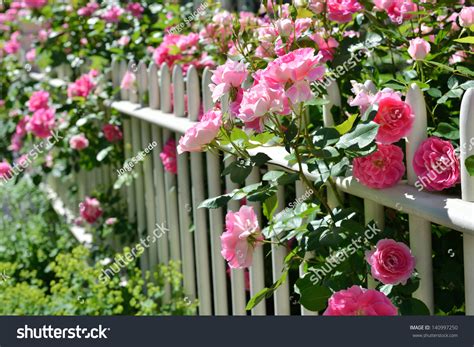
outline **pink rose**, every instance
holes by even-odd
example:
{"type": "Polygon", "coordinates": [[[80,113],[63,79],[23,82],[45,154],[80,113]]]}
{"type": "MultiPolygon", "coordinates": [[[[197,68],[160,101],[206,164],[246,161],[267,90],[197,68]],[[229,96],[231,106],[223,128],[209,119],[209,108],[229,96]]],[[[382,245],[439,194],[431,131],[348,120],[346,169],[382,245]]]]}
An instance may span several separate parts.
{"type": "Polygon", "coordinates": [[[285,19],[280,19],[275,22],[275,25],[277,29],[279,35],[283,37],[288,37],[294,30],[294,24],[292,20],[287,18],[285,19]]]}
{"type": "Polygon", "coordinates": [[[88,73],[90,74],[84,74],[78,79],[74,82],[69,85],[67,93],[69,98],[78,97],[87,97],[90,93],[95,87],[96,85],[92,78],[94,74],[88,73]]]}
{"type": "Polygon", "coordinates": [[[242,100],[239,111],[238,117],[245,122],[251,122],[261,118],[270,112],[277,113],[277,114],[286,115],[290,113],[289,103],[283,88],[277,85],[274,88],[264,83],[259,83],[249,89],[244,91],[242,100]]]}
{"type": "Polygon", "coordinates": [[[463,51],[456,51],[449,59],[449,64],[452,65],[463,62],[465,61],[467,57],[467,53],[463,51]]]}
{"type": "Polygon", "coordinates": [[[405,136],[411,131],[414,120],[414,116],[409,105],[401,100],[398,96],[393,95],[391,96],[386,96],[379,100],[378,107],[378,111],[373,121],[380,125],[376,139],[379,142],[385,144],[393,143],[398,141],[405,136]]]}
{"type": "Polygon", "coordinates": [[[215,102],[222,96],[226,93],[233,87],[240,88],[242,84],[248,76],[248,72],[244,64],[240,62],[228,60],[225,64],[220,66],[215,70],[211,79],[214,84],[210,84],[210,88],[213,93],[213,101],[215,102]]]}
{"type": "Polygon", "coordinates": [[[40,138],[46,138],[51,136],[51,131],[55,126],[55,111],[52,109],[38,109],[33,115],[29,121],[26,127],[27,130],[35,135],[40,138]]]}
{"type": "Polygon", "coordinates": [[[117,6],[112,6],[104,13],[100,17],[108,23],[116,23],[118,22],[120,17],[123,13],[124,12],[123,9],[117,6]]]}
{"type": "Polygon", "coordinates": [[[80,134],[72,136],[69,142],[71,148],[78,151],[82,150],[88,147],[89,146],[89,142],[87,138],[86,138],[84,134],[80,134]]]}
{"type": "Polygon", "coordinates": [[[96,199],[94,198],[86,197],[84,201],[79,204],[80,212],[81,217],[89,223],[92,224],[103,214],[103,211],[100,206],[100,202],[96,199]]]}
{"type": "Polygon", "coordinates": [[[107,141],[112,142],[120,141],[123,137],[123,135],[119,127],[115,125],[111,124],[107,124],[103,126],[102,130],[107,141]]]}
{"type": "Polygon", "coordinates": [[[375,0],[374,2],[376,7],[381,10],[385,10],[390,18],[394,23],[401,24],[406,20],[410,19],[412,16],[411,12],[417,12],[417,6],[410,0],[375,0]]]}
{"type": "Polygon", "coordinates": [[[308,8],[316,14],[319,14],[323,12],[325,8],[324,1],[325,0],[309,0],[308,7],[308,8]]]}
{"type": "Polygon", "coordinates": [[[117,41],[120,46],[124,46],[128,45],[128,44],[130,41],[130,37],[126,35],[123,36],[117,41]]]}
{"type": "Polygon", "coordinates": [[[327,0],[327,5],[328,17],[329,19],[337,22],[342,23],[350,22],[352,19],[352,15],[362,10],[363,8],[361,4],[356,0],[327,0]]]}
{"type": "Polygon", "coordinates": [[[385,294],[373,289],[367,289],[354,285],[346,290],[342,290],[333,294],[328,302],[328,307],[323,315],[328,316],[396,316],[398,313],[397,309],[385,294]]]}
{"type": "Polygon", "coordinates": [[[353,166],[353,174],[355,178],[363,184],[369,187],[378,189],[391,187],[397,184],[403,176],[405,172],[405,166],[403,162],[404,155],[401,149],[394,145],[377,144],[377,151],[365,157],[354,159],[353,166]]]}
{"type": "Polygon", "coordinates": [[[45,91],[35,91],[31,96],[28,102],[29,111],[34,112],[40,109],[44,109],[48,108],[49,97],[49,93],[45,91]]]}
{"type": "Polygon", "coordinates": [[[141,17],[144,10],[140,3],[129,3],[126,8],[128,12],[129,12],[133,15],[132,16],[139,18],[141,17]]]}
{"type": "Polygon", "coordinates": [[[25,57],[28,62],[33,63],[35,61],[36,57],[36,51],[34,48],[30,50],[26,53],[25,57]]]}
{"type": "Polygon", "coordinates": [[[24,4],[29,8],[36,8],[36,9],[44,7],[48,2],[48,0],[23,0],[24,4]]]}
{"type": "Polygon", "coordinates": [[[462,27],[467,27],[467,28],[471,27],[474,23],[474,6],[470,6],[472,7],[464,7],[459,14],[459,22],[462,27]]]}
{"type": "Polygon", "coordinates": [[[15,54],[19,51],[21,47],[21,43],[18,40],[19,33],[17,32],[16,32],[11,35],[10,40],[5,42],[3,47],[4,51],[8,54],[15,54]]]}
{"type": "Polygon", "coordinates": [[[252,265],[253,252],[256,247],[260,245],[264,239],[261,233],[257,217],[252,207],[248,206],[242,206],[238,212],[229,211],[226,216],[226,231],[221,235],[222,255],[226,260],[231,268],[246,268],[252,265]]]}
{"type": "Polygon", "coordinates": [[[5,180],[9,180],[12,176],[12,168],[8,161],[4,160],[1,162],[0,163],[0,178],[2,178],[5,180]]]}
{"type": "Polygon", "coordinates": [[[423,187],[431,191],[440,191],[444,189],[452,187],[458,183],[460,178],[460,164],[454,148],[450,141],[445,141],[436,137],[430,137],[421,143],[417,150],[413,159],[413,167],[416,174],[423,187]]]}
{"type": "Polygon", "coordinates": [[[161,160],[166,171],[176,175],[177,172],[177,159],[176,146],[176,142],[174,138],[170,138],[166,143],[160,155],[161,160]]]}
{"type": "Polygon", "coordinates": [[[384,284],[391,284],[395,285],[400,284],[406,284],[406,282],[411,276],[415,267],[415,258],[412,256],[411,251],[404,243],[399,242],[389,239],[384,239],[377,242],[376,249],[366,253],[366,261],[370,264],[372,276],[384,284]]]}
{"type": "Polygon", "coordinates": [[[78,15],[81,16],[86,16],[88,17],[93,15],[95,11],[96,11],[100,8],[99,4],[96,3],[91,1],[86,6],[79,9],[78,11],[78,15]]]}
{"type": "Polygon", "coordinates": [[[213,141],[218,134],[222,123],[222,114],[220,110],[216,109],[212,109],[202,116],[201,121],[189,128],[184,135],[180,138],[178,147],[177,148],[179,154],[186,152],[200,152],[208,144],[213,141]]]}
{"type": "Polygon", "coordinates": [[[310,48],[300,48],[282,56],[269,63],[266,69],[261,72],[257,79],[264,79],[269,86],[278,86],[285,88],[287,96],[294,104],[312,99],[312,94],[309,83],[322,77],[325,72],[324,66],[320,64],[322,57],[321,55],[314,56],[314,49],[310,48]]]}
{"type": "Polygon", "coordinates": [[[423,39],[421,38],[417,38],[410,40],[410,44],[409,47],[408,52],[412,59],[417,60],[422,60],[427,56],[431,49],[431,47],[429,43],[423,39]]]}
{"type": "Polygon", "coordinates": [[[129,71],[126,71],[126,72],[122,79],[121,84],[121,88],[125,90],[129,90],[130,89],[134,86],[136,79],[136,78],[135,74],[129,71]]]}
{"type": "Polygon", "coordinates": [[[105,221],[105,223],[107,226],[111,226],[117,223],[118,221],[118,219],[113,217],[109,218],[105,221]]]}

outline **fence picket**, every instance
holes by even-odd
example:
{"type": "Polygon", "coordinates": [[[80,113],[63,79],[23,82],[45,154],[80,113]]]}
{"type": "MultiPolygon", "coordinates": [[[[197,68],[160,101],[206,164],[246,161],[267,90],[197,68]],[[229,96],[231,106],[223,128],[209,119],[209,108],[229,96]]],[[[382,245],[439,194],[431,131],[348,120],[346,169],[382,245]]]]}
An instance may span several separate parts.
{"type": "MultiPolygon", "coordinates": [[[[417,216],[409,215],[410,245],[413,253],[417,260],[417,269],[420,276],[420,284],[418,290],[414,293],[414,297],[424,302],[430,310],[432,314],[434,310],[432,256],[431,222],[417,216]]],[[[408,183],[413,186],[418,178],[414,170],[412,163],[414,155],[418,147],[427,136],[427,116],[425,100],[419,87],[413,83],[408,91],[406,101],[411,106],[415,119],[412,130],[407,139],[406,148],[406,155],[408,183]]]]}
{"type": "MultiPolygon", "coordinates": [[[[468,157],[474,155],[474,146],[472,146],[474,139],[474,88],[470,88],[464,95],[461,107],[460,120],[460,151],[461,179],[462,199],[466,201],[474,202],[474,177],[470,176],[466,169],[465,162],[468,157]]],[[[465,284],[465,298],[466,315],[474,315],[474,235],[463,232],[463,244],[465,284]]]]}

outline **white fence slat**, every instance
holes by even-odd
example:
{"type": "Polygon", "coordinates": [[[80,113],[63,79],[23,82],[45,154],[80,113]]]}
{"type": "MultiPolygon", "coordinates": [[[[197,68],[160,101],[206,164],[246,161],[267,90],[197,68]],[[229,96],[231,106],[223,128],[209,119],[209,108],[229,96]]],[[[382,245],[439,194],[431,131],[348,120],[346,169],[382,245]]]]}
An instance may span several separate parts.
{"type": "MultiPolygon", "coordinates": [[[[135,189],[135,197],[137,221],[138,232],[139,238],[143,238],[145,236],[146,224],[145,195],[142,162],[137,162],[132,169],[139,174],[134,181],[135,189]]],[[[134,118],[131,120],[132,140],[132,148],[133,156],[137,156],[142,151],[140,119],[134,118]]],[[[144,270],[149,269],[148,259],[148,252],[147,249],[139,261],[144,270]]]]}
{"type": "Polygon", "coordinates": [[[204,189],[205,185],[204,166],[203,153],[190,153],[191,161],[192,196],[194,209],[194,218],[195,232],[194,232],[196,252],[197,280],[198,285],[199,311],[199,315],[212,315],[212,310],[211,285],[209,257],[208,228],[207,221],[206,210],[202,208],[200,209],[196,208],[206,198],[204,189]]]}
{"type": "MultiPolygon", "coordinates": [[[[154,197],[155,193],[153,177],[153,158],[151,153],[148,153],[145,157],[143,163],[143,171],[145,195],[146,216],[147,234],[150,240],[155,240],[155,242],[160,242],[162,237],[159,232],[155,232],[156,217],[155,214],[156,213],[154,197]]],[[[141,121],[142,148],[144,149],[148,147],[152,141],[151,140],[151,131],[150,124],[144,121],[141,121]]],[[[147,252],[149,255],[149,269],[154,269],[158,262],[157,246],[151,243],[147,252]]]]}
{"type": "MultiPolygon", "coordinates": [[[[192,211],[190,177],[189,164],[189,153],[183,153],[177,157],[178,200],[179,202],[179,215],[180,235],[182,255],[182,265],[183,281],[185,294],[189,296],[191,301],[196,299],[196,290],[194,250],[193,234],[190,232],[191,224],[191,216],[190,214],[192,211]]],[[[176,142],[178,143],[180,136],[176,134],[176,142]]]]}
{"type": "MultiPolygon", "coordinates": [[[[364,199],[364,206],[365,222],[366,224],[373,220],[378,225],[376,226],[383,232],[385,225],[385,221],[384,206],[373,201],[368,199],[364,199]]],[[[377,283],[369,273],[368,276],[368,289],[376,289],[377,283]]]]}
{"type": "MultiPolygon", "coordinates": [[[[132,141],[132,135],[131,120],[127,117],[123,117],[123,126],[124,152],[126,160],[130,160],[134,154],[132,154],[132,148],[133,150],[132,141]]],[[[128,217],[129,221],[133,223],[136,219],[136,209],[135,196],[136,198],[135,189],[135,185],[133,181],[126,189],[127,199],[128,217]]],[[[117,174],[117,171],[114,172],[117,174]]]]}
{"type": "MultiPolygon", "coordinates": [[[[301,180],[299,180],[295,182],[295,186],[296,198],[300,198],[305,195],[307,189],[308,189],[301,180]]],[[[318,312],[311,311],[305,308],[301,305],[301,315],[307,316],[318,315],[318,312]]],[[[300,277],[303,277],[305,273],[304,264],[302,264],[299,269],[300,275],[300,277]]],[[[305,257],[305,259],[310,259],[314,256],[312,252],[306,252],[305,257]]]]}
{"type": "MultiPolygon", "coordinates": [[[[186,85],[186,92],[188,100],[187,99],[188,105],[188,118],[193,121],[198,121],[200,103],[199,80],[198,73],[195,67],[191,66],[188,70],[187,74],[186,85]]],[[[205,89],[203,89],[204,94],[205,89]]]]}
{"type": "Polygon", "coordinates": [[[160,85],[160,107],[163,112],[167,113],[171,113],[172,108],[171,105],[171,79],[169,67],[166,63],[162,63],[160,70],[160,75],[159,79],[160,85]]]}
{"type": "MultiPolygon", "coordinates": [[[[212,93],[209,88],[209,84],[211,84],[211,81],[212,73],[208,66],[204,70],[202,80],[202,84],[203,104],[203,108],[204,112],[205,112],[212,108],[214,104],[212,98],[212,93]]],[[[189,106],[190,107],[196,103],[188,98],[189,106]]],[[[199,112],[199,106],[197,107],[197,108],[199,112]]],[[[199,102],[197,104],[199,105],[199,102]]]]}
{"type": "MultiPolygon", "coordinates": [[[[167,208],[167,227],[169,230],[169,238],[170,260],[179,261],[181,260],[181,254],[179,234],[179,225],[178,202],[178,195],[175,175],[165,170],[164,174],[165,182],[165,192],[167,208]]],[[[166,129],[162,129],[162,141],[164,147],[169,138],[174,137],[173,133],[166,129]]]]}
{"type": "MultiPolygon", "coordinates": [[[[433,271],[432,266],[432,251],[431,222],[416,216],[409,215],[410,245],[413,253],[417,261],[416,268],[420,276],[420,286],[413,296],[424,302],[433,314],[434,308],[433,271]]],[[[406,149],[408,181],[411,185],[415,184],[417,177],[412,164],[414,155],[421,142],[427,138],[427,117],[426,106],[423,94],[420,89],[416,84],[412,84],[407,94],[406,102],[411,106],[415,119],[412,130],[407,139],[406,149]]]]}
{"type": "Polygon", "coordinates": [[[138,91],[138,99],[140,104],[145,105],[145,99],[149,89],[148,88],[148,72],[146,64],[144,61],[140,61],[138,65],[138,68],[136,76],[138,91]]]}
{"type": "MultiPolygon", "coordinates": [[[[228,315],[227,289],[226,272],[226,265],[221,253],[221,244],[220,237],[225,228],[224,224],[222,207],[217,209],[209,209],[210,238],[211,242],[212,267],[213,281],[213,290],[215,313],[217,315],[228,315]]],[[[207,151],[206,155],[207,161],[207,174],[208,190],[210,198],[222,195],[220,171],[220,157],[213,153],[207,151]]]]}
{"type": "MultiPolygon", "coordinates": [[[[460,151],[461,179],[462,199],[468,201],[474,202],[474,177],[470,177],[464,164],[467,157],[474,155],[474,88],[470,88],[464,95],[461,107],[460,120],[460,151]]],[[[467,233],[463,233],[464,264],[465,284],[465,299],[466,315],[474,315],[474,236],[467,233]]]]}
{"type": "MultiPolygon", "coordinates": [[[[236,316],[239,315],[246,315],[246,301],[245,278],[245,274],[243,269],[231,269],[231,287],[232,309],[232,315],[236,316]]],[[[238,185],[231,181],[229,175],[225,175],[226,188],[226,192],[229,193],[234,190],[238,188],[238,185]]],[[[228,202],[227,207],[228,211],[232,211],[236,212],[240,209],[240,205],[239,201],[232,200],[228,202]]],[[[226,166],[230,165],[235,158],[228,158],[225,162],[226,166]]]]}
{"type": "Polygon", "coordinates": [[[158,109],[160,105],[159,79],[158,78],[158,69],[155,63],[151,62],[149,66],[148,73],[148,79],[149,101],[149,107],[152,109],[158,109]]]}
{"type": "MultiPolygon", "coordinates": [[[[130,88],[128,91],[128,100],[133,103],[138,103],[138,97],[137,84],[137,80],[130,88]]],[[[128,65],[128,71],[136,76],[137,76],[138,67],[135,62],[131,61],[130,61],[128,65]]]]}
{"type": "MultiPolygon", "coordinates": [[[[250,292],[252,297],[265,288],[264,264],[264,260],[263,247],[258,247],[254,250],[252,266],[249,268],[250,274],[250,292]]],[[[258,167],[254,167],[246,180],[246,185],[249,185],[260,182],[260,173],[258,167]]],[[[252,315],[266,315],[266,300],[262,300],[261,302],[252,309],[252,315]]],[[[247,204],[253,207],[258,217],[260,227],[262,227],[262,218],[261,203],[257,202],[248,202],[247,204]]]]}
{"type": "MultiPolygon", "coordinates": [[[[176,117],[184,117],[185,113],[184,96],[185,91],[183,73],[181,67],[175,64],[173,71],[173,111],[176,117]]],[[[198,90],[199,93],[199,87],[198,90]]]]}
{"type": "MultiPolygon", "coordinates": [[[[274,305],[275,315],[290,315],[290,301],[289,278],[287,278],[285,282],[274,292],[274,305]]],[[[272,265],[272,273],[273,283],[280,279],[284,268],[284,260],[288,253],[286,247],[277,245],[272,243],[271,247],[272,265]]],[[[276,213],[280,212],[285,209],[285,195],[284,186],[278,186],[277,194],[278,200],[278,206],[275,212],[276,213]]],[[[278,237],[273,237],[271,242],[278,242],[278,237]]]]}
{"type": "MultiPolygon", "coordinates": [[[[121,64],[118,60],[114,59],[112,60],[111,69],[111,75],[112,85],[114,89],[115,90],[119,90],[121,81],[120,79],[121,77],[121,64]]],[[[114,95],[115,100],[116,99],[120,99],[120,93],[118,93],[114,95]]]]}
{"type": "MultiPolygon", "coordinates": [[[[120,63],[120,72],[118,80],[118,86],[120,87],[121,82],[124,76],[127,71],[127,63],[123,60],[121,60],[120,63]]],[[[120,99],[123,100],[128,100],[129,98],[129,91],[122,88],[120,88],[120,99]]]]}

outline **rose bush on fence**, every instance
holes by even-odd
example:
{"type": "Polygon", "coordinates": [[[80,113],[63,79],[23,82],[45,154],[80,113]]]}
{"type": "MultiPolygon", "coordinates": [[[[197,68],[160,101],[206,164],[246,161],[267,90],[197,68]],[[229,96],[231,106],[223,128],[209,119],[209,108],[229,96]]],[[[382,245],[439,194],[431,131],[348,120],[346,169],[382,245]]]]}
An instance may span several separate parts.
{"type": "MultiPolygon", "coordinates": [[[[229,212],[222,238],[222,254],[232,268],[250,267],[253,249],[271,242],[292,245],[281,280],[251,299],[249,309],[277,289],[293,269],[303,264],[307,273],[296,283],[302,306],[328,314],[368,314],[427,313],[424,304],[411,298],[418,280],[410,250],[396,241],[406,242],[406,234],[387,229],[370,240],[363,233],[374,224],[365,225],[351,203],[343,200],[335,188],[333,178],[351,172],[363,185],[378,189],[394,186],[405,176],[406,166],[413,166],[423,189],[458,191],[459,164],[452,142],[459,139],[457,120],[462,92],[472,86],[473,7],[463,2],[401,0],[391,1],[321,0],[295,1],[291,4],[278,4],[271,1],[263,2],[260,13],[233,14],[210,5],[190,23],[187,17],[191,9],[145,1],[110,6],[105,3],[78,1],[73,5],[54,5],[45,1],[14,1],[0,14],[2,69],[0,96],[2,113],[2,133],[0,147],[3,154],[0,175],[10,177],[13,164],[19,162],[41,140],[58,133],[57,144],[37,156],[29,169],[37,182],[50,170],[60,176],[106,164],[121,166],[124,161],[120,115],[106,111],[103,104],[117,92],[106,78],[112,59],[143,60],[182,66],[184,71],[192,64],[201,72],[205,66],[215,68],[211,88],[216,106],[182,137],[178,144],[168,141],[161,156],[167,171],[176,173],[176,152],[212,150],[236,159],[223,171],[236,183],[242,185],[254,167],[262,167],[271,160],[266,154],[255,152],[256,147],[284,147],[293,172],[274,170],[266,172],[261,182],[203,202],[202,206],[212,208],[223,206],[230,200],[261,201],[264,207],[265,224],[259,224],[251,207],[243,206],[239,212],[229,212]],[[411,132],[414,114],[404,97],[410,83],[417,83],[427,94],[430,138],[419,147],[413,163],[405,163],[403,138],[411,132]],[[21,43],[28,45],[26,60],[42,68],[68,65],[74,77],[60,95],[28,78],[29,71],[19,59],[21,43]],[[312,194],[302,203],[278,213],[277,186],[293,183],[299,178],[312,194]],[[336,270],[315,281],[314,274],[327,265],[332,253],[349,247],[360,237],[367,242],[351,251],[351,258],[337,263],[336,270]],[[326,88],[338,85],[343,105],[329,107],[326,88]],[[370,273],[380,282],[376,291],[363,289],[370,273]],[[38,25],[36,32],[19,32],[26,23],[38,25]],[[336,125],[332,126],[322,123],[329,110],[336,125]],[[325,196],[331,190],[338,200],[337,207],[325,196]],[[305,172],[311,173],[315,180],[307,179],[305,172]],[[370,79],[375,85],[363,84],[370,79]],[[183,19],[190,25],[183,28],[183,19]]],[[[81,207],[82,218],[104,232],[124,232],[127,222],[120,211],[111,188],[87,199],[81,207]],[[114,223],[103,222],[117,217],[114,223]]],[[[122,88],[129,89],[135,82],[133,67],[122,81],[122,88]]],[[[119,184],[129,180],[131,175],[121,175],[119,184]]]]}

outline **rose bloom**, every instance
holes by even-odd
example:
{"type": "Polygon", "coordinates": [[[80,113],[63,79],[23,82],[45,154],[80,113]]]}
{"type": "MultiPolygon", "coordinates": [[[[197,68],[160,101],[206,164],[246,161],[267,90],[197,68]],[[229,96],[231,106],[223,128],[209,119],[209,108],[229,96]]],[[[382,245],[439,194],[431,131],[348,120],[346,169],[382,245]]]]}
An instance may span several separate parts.
{"type": "Polygon", "coordinates": [[[402,99],[394,94],[391,96],[383,97],[378,104],[378,111],[373,121],[380,125],[376,139],[379,142],[385,144],[393,143],[398,141],[405,136],[411,131],[413,125],[414,119],[411,108],[408,104],[401,100],[402,99]]]}
{"type": "Polygon", "coordinates": [[[124,46],[128,45],[128,44],[130,41],[130,37],[126,35],[122,36],[117,42],[120,46],[124,46]]]}
{"type": "Polygon", "coordinates": [[[367,289],[354,285],[346,290],[342,290],[337,292],[332,295],[328,302],[328,307],[323,315],[328,316],[396,316],[398,313],[397,309],[385,294],[373,289],[367,289]]]}
{"type": "Polygon", "coordinates": [[[69,142],[71,148],[78,151],[82,150],[88,147],[89,146],[89,142],[87,138],[86,138],[84,134],[80,134],[72,136],[69,142]]]}
{"type": "Polygon", "coordinates": [[[31,96],[28,102],[29,111],[34,112],[40,109],[44,109],[48,108],[49,97],[49,93],[45,91],[35,91],[31,96]]]}
{"type": "Polygon", "coordinates": [[[263,117],[270,112],[285,115],[290,113],[289,103],[283,88],[278,86],[272,87],[264,83],[259,83],[249,89],[244,91],[242,100],[239,111],[238,117],[245,122],[251,122],[263,117]]]}
{"type": "Polygon", "coordinates": [[[172,67],[174,63],[182,58],[181,52],[173,53],[175,54],[170,54],[170,49],[173,47],[177,47],[177,43],[181,35],[171,34],[165,34],[162,43],[156,49],[153,54],[153,58],[156,65],[161,66],[164,62],[170,67],[172,67]]]}
{"type": "Polygon", "coordinates": [[[252,207],[248,206],[242,206],[238,212],[229,211],[226,216],[226,231],[221,235],[222,255],[226,260],[231,268],[246,268],[252,265],[253,253],[254,249],[261,244],[264,239],[261,233],[257,217],[252,207]]]}
{"type": "Polygon", "coordinates": [[[400,284],[404,285],[411,276],[415,267],[415,259],[411,253],[410,248],[403,243],[388,239],[384,239],[377,242],[376,249],[366,253],[366,261],[370,264],[372,277],[378,280],[384,284],[391,284],[395,285],[400,284]]]}
{"type": "Polygon", "coordinates": [[[91,16],[93,15],[95,11],[97,11],[100,7],[97,3],[90,1],[86,6],[79,9],[78,11],[78,15],[81,16],[91,16]]]}
{"type": "Polygon", "coordinates": [[[353,164],[353,176],[364,185],[369,187],[378,189],[391,187],[397,184],[403,176],[405,172],[405,166],[403,160],[404,156],[402,151],[399,147],[389,144],[390,145],[378,144],[377,147],[377,151],[365,157],[355,158],[353,164]]]}
{"type": "Polygon", "coordinates": [[[51,131],[55,126],[55,111],[52,109],[38,109],[33,115],[29,121],[26,127],[27,130],[35,135],[40,138],[46,138],[51,136],[51,131]]]}
{"type": "Polygon", "coordinates": [[[467,57],[467,53],[463,51],[456,51],[449,59],[449,64],[452,65],[463,62],[465,61],[467,57]]]}
{"type": "Polygon", "coordinates": [[[127,90],[131,89],[133,87],[136,80],[136,78],[135,74],[129,71],[127,71],[123,77],[120,85],[122,89],[127,90]]]}
{"type": "Polygon", "coordinates": [[[48,2],[48,0],[23,0],[24,4],[29,8],[41,8],[45,6],[48,2]]]}
{"type": "Polygon", "coordinates": [[[36,57],[36,51],[34,48],[30,50],[26,53],[25,57],[27,61],[31,63],[35,61],[36,57]]]}
{"type": "Polygon", "coordinates": [[[69,98],[78,97],[87,97],[96,85],[92,79],[92,75],[90,74],[84,74],[78,79],[74,82],[69,85],[67,93],[69,98]]]}
{"type": "Polygon", "coordinates": [[[86,197],[84,201],[83,202],[79,204],[80,212],[81,217],[86,221],[91,224],[93,224],[103,213],[103,211],[100,206],[100,202],[96,199],[94,198],[86,197]]]}
{"type": "Polygon", "coordinates": [[[108,218],[105,222],[106,225],[111,226],[117,223],[118,221],[118,219],[113,217],[109,217],[111,218],[108,218]]]}
{"type": "Polygon", "coordinates": [[[115,125],[111,124],[107,124],[103,126],[102,130],[107,141],[112,142],[120,141],[123,137],[123,135],[119,127],[115,125]]]}
{"type": "Polygon", "coordinates": [[[325,68],[320,63],[323,55],[314,56],[314,49],[310,48],[300,48],[278,58],[269,64],[266,69],[262,71],[259,78],[264,79],[269,86],[280,86],[285,88],[287,95],[294,104],[300,102],[311,100],[312,94],[309,83],[322,77],[325,72],[325,68]],[[286,89],[286,84],[290,84],[290,88],[286,89]]]}
{"type": "Polygon", "coordinates": [[[10,179],[12,175],[12,168],[10,164],[5,159],[1,162],[0,163],[0,178],[2,178],[6,180],[10,179]]]}
{"type": "Polygon", "coordinates": [[[472,7],[464,7],[459,14],[459,22],[462,27],[471,27],[474,23],[474,6],[470,6],[472,7]]]}
{"type": "Polygon", "coordinates": [[[378,9],[385,10],[390,18],[394,23],[401,24],[406,20],[410,19],[413,15],[409,12],[417,12],[417,6],[410,0],[374,0],[375,5],[378,9]]]}
{"type": "Polygon", "coordinates": [[[108,23],[116,23],[118,22],[120,17],[123,13],[124,12],[123,9],[117,6],[112,6],[104,13],[100,17],[108,23]]]}
{"type": "Polygon", "coordinates": [[[189,128],[184,135],[180,138],[178,147],[177,148],[179,154],[186,152],[200,152],[208,144],[213,141],[218,134],[222,123],[222,114],[220,110],[216,109],[212,109],[206,113],[205,113],[201,121],[189,128]]]}
{"type": "Polygon", "coordinates": [[[16,32],[11,35],[10,40],[4,43],[4,48],[3,46],[4,51],[8,54],[15,54],[19,51],[21,47],[21,43],[18,40],[19,33],[17,32],[16,32]]]}
{"type": "Polygon", "coordinates": [[[453,146],[450,141],[445,141],[437,137],[430,137],[421,143],[417,150],[413,159],[413,168],[419,180],[424,187],[431,191],[440,191],[444,189],[452,187],[458,183],[460,178],[460,163],[453,146]]]}
{"type": "Polygon", "coordinates": [[[352,15],[362,10],[363,8],[361,4],[356,0],[327,0],[327,4],[328,18],[331,20],[341,23],[346,23],[352,21],[352,15]]]}
{"type": "Polygon", "coordinates": [[[421,38],[416,38],[411,40],[410,39],[410,43],[409,47],[408,52],[412,59],[417,60],[421,60],[425,58],[428,54],[430,52],[431,48],[430,44],[428,42],[421,38]]]}
{"type": "Polygon", "coordinates": [[[223,95],[229,91],[231,87],[239,88],[248,76],[248,72],[244,64],[240,62],[228,60],[225,64],[220,66],[215,70],[211,79],[214,84],[210,84],[210,88],[213,93],[213,101],[215,102],[223,95]]]}
{"type": "Polygon", "coordinates": [[[166,143],[160,155],[161,160],[166,171],[176,175],[177,172],[177,161],[176,142],[174,138],[170,138],[166,143]]]}
{"type": "Polygon", "coordinates": [[[129,3],[126,8],[134,17],[140,18],[144,10],[140,3],[129,3]]]}

